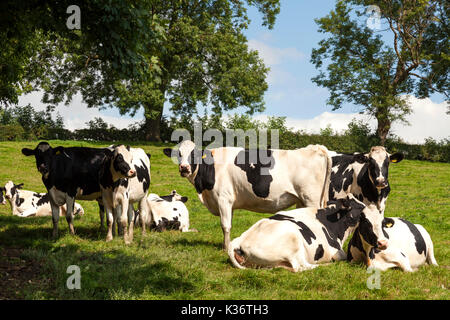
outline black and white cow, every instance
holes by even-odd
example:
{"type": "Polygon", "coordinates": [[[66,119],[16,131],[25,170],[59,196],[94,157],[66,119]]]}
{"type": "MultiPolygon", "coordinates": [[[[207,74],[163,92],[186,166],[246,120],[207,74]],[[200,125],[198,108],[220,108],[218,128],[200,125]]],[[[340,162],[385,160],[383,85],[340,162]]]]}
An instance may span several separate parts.
{"type": "MultiPolygon", "coordinates": [[[[125,243],[130,243],[133,239],[134,216],[133,204],[137,202],[139,207],[140,219],[145,220],[148,214],[147,198],[146,199],[150,184],[150,161],[148,156],[141,148],[132,148],[121,145],[119,146],[113,146],[114,150],[113,157],[107,158],[103,166],[100,171],[99,179],[102,193],[102,197],[104,209],[107,215],[108,223],[108,231],[106,240],[109,241],[113,238],[114,223],[116,219],[121,230],[118,234],[123,234],[125,243]],[[124,159],[119,166],[116,162],[121,156],[124,159]],[[128,178],[122,178],[127,172],[132,173],[128,178]]],[[[145,224],[142,224],[142,233],[145,234],[145,224]]],[[[103,217],[101,213],[101,221],[103,217]]]]}
{"type": "Polygon", "coordinates": [[[347,259],[343,248],[343,244],[356,227],[367,221],[371,222],[373,232],[378,235],[378,247],[385,249],[387,244],[382,232],[381,225],[383,218],[374,205],[366,206],[350,194],[346,198],[330,201],[328,207],[322,209],[312,208],[302,208],[289,211],[282,211],[269,218],[265,218],[257,222],[240,236],[232,241],[228,253],[230,259],[235,267],[243,269],[247,267],[283,267],[294,272],[312,269],[321,264],[347,259]]]}
{"type": "Polygon", "coordinates": [[[181,176],[186,178],[194,185],[201,202],[205,205],[212,214],[220,216],[224,239],[224,250],[229,247],[233,210],[242,209],[259,212],[272,213],[285,209],[295,204],[299,207],[325,207],[328,199],[328,192],[331,167],[331,160],[325,147],[318,145],[311,146],[295,150],[251,150],[235,147],[225,147],[207,150],[199,150],[192,141],[186,140],[179,145],[177,152],[169,148],[164,149],[164,153],[171,158],[176,156],[181,176]]]}
{"type": "Polygon", "coordinates": [[[383,215],[384,213],[386,200],[390,191],[388,176],[389,163],[399,163],[404,157],[402,153],[389,154],[384,147],[376,146],[371,148],[370,153],[341,154],[330,151],[333,164],[331,176],[331,181],[329,189],[329,199],[344,198],[349,192],[367,205],[370,204],[375,204],[383,215]]]}
{"type": "Polygon", "coordinates": [[[348,246],[348,253],[347,257],[349,262],[364,262],[368,267],[372,267],[383,271],[389,268],[400,267],[403,271],[410,272],[415,271],[422,265],[426,263],[438,266],[434,256],[434,247],[430,235],[421,225],[412,223],[401,218],[389,218],[385,217],[383,221],[383,229],[384,237],[388,239],[388,249],[380,251],[376,245],[378,240],[377,235],[371,232],[371,226],[367,223],[359,225],[354,234],[348,246]]]}
{"type": "MultiPolygon", "coordinates": [[[[22,189],[23,183],[16,185],[12,181],[8,181],[3,189],[5,192],[5,198],[9,201],[13,215],[24,217],[34,216],[38,217],[47,216],[51,216],[52,214],[48,193],[38,193],[22,189]]],[[[81,205],[75,202],[74,215],[83,215],[84,211],[81,205]]],[[[66,205],[60,206],[60,216],[66,216],[66,205]]]]}
{"type": "Polygon", "coordinates": [[[0,187],[0,203],[1,205],[5,205],[6,203],[6,199],[5,199],[3,194],[4,190],[4,188],[2,187],[0,187]]]}
{"type": "Polygon", "coordinates": [[[73,212],[75,199],[86,200],[97,200],[101,195],[99,177],[99,173],[107,159],[113,158],[112,162],[117,168],[122,177],[132,176],[136,173],[130,168],[127,172],[124,158],[106,148],[72,147],[67,148],[60,146],[53,148],[46,142],[40,142],[35,149],[23,148],[22,153],[26,156],[35,156],[37,170],[42,174],[42,180],[48,191],[52,211],[53,229],[53,237],[58,237],[59,207],[65,204],[67,205],[66,219],[69,225],[69,232],[74,235],[73,218],[73,212]]]}
{"type": "MultiPolygon", "coordinates": [[[[146,225],[152,230],[160,232],[167,230],[177,230],[183,232],[197,232],[197,229],[189,229],[189,212],[185,204],[189,198],[179,195],[174,189],[171,194],[166,196],[160,196],[151,192],[147,198],[147,202],[149,209],[149,214],[145,220],[146,225]]],[[[140,215],[140,212],[136,212],[137,215],[140,215]]]]}

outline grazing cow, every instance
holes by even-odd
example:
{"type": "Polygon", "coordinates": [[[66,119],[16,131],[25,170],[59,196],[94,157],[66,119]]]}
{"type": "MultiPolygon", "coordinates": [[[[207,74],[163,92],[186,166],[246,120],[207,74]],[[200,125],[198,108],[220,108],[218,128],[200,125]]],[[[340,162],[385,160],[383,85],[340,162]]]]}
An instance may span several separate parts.
{"type": "Polygon", "coordinates": [[[164,153],[169,157],[176,156],[178,161],[180,175],[187,178],[195,187],[200,200],[212,214],[220,216],[224,239],[224,249],[229,248],[233,209],[243,209],[259,212],[272,213],[285,209],[295,204],[299,207],[322,207],[326,206],[331,168],[331,160],[325,147],[318,145],[310,146],[295,150],[251,150],[234,147],[225,147],[207,150],[199,150],[192,141],[186,140],[180,144],[177,152],[169,148],[164,149],[164,153]]]}
{"type": "Polygon", "coordinates": [[[247,267],[283,267],[294,272],[312,269],[320,264],[347,259],[343,248],[343,244],[356,227],[367,220],[372,222],[372,231],[378,235],[378,244],[382,249],[386,248],[387,243],[383,236],[381,225],[383,218],[373,204],[367,207],[350,194],[346,198],[330,201],[328,207],[322,209],[312,208],[302,208],[289,211],[282,211],[269,218],[265,218],[257,222],[240,236],[232,241],[228,254],[234,266],[243,269],[247,267]]]}
{"type": "MultiPolygon", "coordinates": [[[[36,216],[38,217],[47,216],[51,216],[52,214],[51,208],[49,200],[49,195],[46,193],[38,193],[26,190],[22,190],[23,184],[15,185],[12,181],[8,181],[3,189],[5,190],[5,198],[9,201],[12,210],[12,214],[22,217],[36,216]]],[[[83,215],[84,211],[81,205],[75,202],[74,215],[83,215]]],[[[60,216],[65,216],[67,211],[65,205],[60,207],[60,216]]]]}
{"type": "Polygon", "coordinates": [[[404,157],[402,153],[389,154],[384,147],[376,146],[371,148],[370,152],[365,154],[360,153],[352,154],[339,154],[331,151],[333,165],[331,176],[331,181],[329,189],[329,199],[343,198],[349,193],[353,194],[361,201],[367,205],[371,204],[375,204],[382,214],[384,214],[386,200],[390,191],[390,187],[388,179],[388,171],[390,162],[396,163],[401,161],[404,157]]]}
{"type": "MultiPolygon", "coordinates": [[[[160,232],[167,230],[178,230],[182,232],[198,232],[194,229],[189,229],[189,213],[184,203],[187,202],[188,198],[180,195],[174,189],[171,194],[166,196],[159,196],[153,193],[150,193],[147,198],[147,202],[149,209],[149,214],[145,220],[145,224],[152,230],[160,232]]],[[[136,212],[136,218],[140,213],[141,212],[136,212]]]]}
{"type": "Polygon", "coordinates": [[[53,148],[46,142],[40,142],[35,149],[22,148],[22,153],[26,156],[35,156],[36,166],[38,170],[42,175],[42,180],[48,191],[50,203],[52,209],[53,233],[54,238],[58,237],[59,207],[65,204],[67,205],[66,219],[69,225],[69,232],[74,235],[73,218],[73,211],[75,199],[88,200],[95,200],[101,197],[101,193],[99,179],[99,173],[107,159],[113,158],[112,163],[119,169],[116,174],[120,173],[120,177],[130,176],[134,174],[130,168],[130,172],[122,172],[125,166],[121,164],[126,160],[106,148],[70,147],[66,148],[61,146],[53,148]]]}
{"type": "MultiPolygon", "coordinates": [[[[113,239],[114,220],[118,220],[119,230],[119,234],[123,234],[125,243],[130,243],[133,239],[133,228],[134,224],[133,217],[133,203],[138,202],[141,214],[140,218],[143,222],[148,214],[148,210],[146,197],[150,184],[150,161],[148,156],[141,148],[133,148],[122,146],[113,146],[114,150],[113,157],[107,158],[99,174],[99,180],[101,188],[104,210],[106,212],[108,221],[108,231],[106,240],[109,241],[113,239]],[[124,160],[118,166],[116,162],[121,158],[124,160]],[[128,178],[122,178],[128,174],[128,178]],[[116,209],[116,214],[113,209],[116,209]]],[[[143,224],[142,233],[145,234],[145,224],[143,224]]],[[[101,221],[103,217],[101,213],[101,221]]]]}
{"type": "Polygon", "coordinates": [[[368,224],[360,224],[349,243],[347,259],[351,262],[364,262],[368,267],[372,267],[383,271],[389,268],[400,267],[403,271],[410,272],[415,271],[422,265],[426,263],[438,266],[434,256],[434,247],[430,235],[421,225],[412,223],[401,218],[384,218],[383,225],[383,230],[384,236],[389,240],[389,245],[386,250],[380,251],[376,246],[377,240],[377,236],[371,232],[371,226],[368,224]]]}

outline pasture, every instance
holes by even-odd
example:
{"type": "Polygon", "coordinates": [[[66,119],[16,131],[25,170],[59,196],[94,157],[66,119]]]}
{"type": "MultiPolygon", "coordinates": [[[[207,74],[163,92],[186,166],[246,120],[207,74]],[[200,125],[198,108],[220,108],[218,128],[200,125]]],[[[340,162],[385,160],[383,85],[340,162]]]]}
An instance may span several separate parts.
{"type": "MultiPolygon", "coordinates": [[[[435,245],[435,254],[439,267],[426,266],[411,275],[393,268],[381,274],[380,289],[369,290],[365,282],[371,276],[363,266],[340,262],[299,273],[292,273],[284,269],[239,270],[232,267],[226,253],[221,249],[223,237],[219,218],[211,214],[200,202],[192,185],[185,179],[180,177],[176,165],[162,153],[163,146],[155,144],[133,145],[151,154],[151,180],[150,191],[164,196],[174,189],[180,194],[190,198],[186,204],[189,210],[191,228],[196,228],[199,233],[183,233],[172,231],[162,233],[148,232],[145,238],[141,236],[140,229],[136,227],[134,242],[127,247],[119,236],[109,243],[105,242],[106,230],[100,230],[97,202],[78,201],[84,207],[85,216],[75,219],[75,236],[70,236],[65,218],[60,218],[60,237],[56,241],[51,238],[52,218],[21,218],[11,216],[9,204],[0,207],[0,298],[52,299],[282,299],[450,299],[450,164],[403,160],[390,166],[390,182],[392,190],[387,203],[386,216],[398,216],[423,225],[429,232],[435,245]],[[81,268],[81,290],[70,290],[66,288],[67,268],[72,264],[81,268]]],[[[9,180],[25,184],[23,189],[46,192],[35,166],[34,157],[24,157],[19,150],[24,147],[34,148],[38,142],[1,142],[0,147],[0,184],[4,185],[9,180]]],[[[258,220],[269,215],[238,210],[234,215],[231,239],[235,238],[258,220]]],[[[104,147],[110,144],[67,141],[49,141],[51,145],[104,147]]]]}

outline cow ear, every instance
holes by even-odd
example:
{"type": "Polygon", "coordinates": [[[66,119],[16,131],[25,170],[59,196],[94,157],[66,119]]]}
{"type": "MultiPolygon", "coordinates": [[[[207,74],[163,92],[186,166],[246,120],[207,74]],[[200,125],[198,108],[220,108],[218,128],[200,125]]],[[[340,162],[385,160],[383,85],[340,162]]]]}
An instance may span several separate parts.
{"type": "Polygon", "coordinates": [[[382,222],[383,227],[387,228],[391,228],[395,223],[395,221],[393,219],[389,218],[384,218],[383,223],[382,222]]]}
{"type": "Polygon", "coordinates": [[[181,200],[184,204],[185,203],[188,201],[188,197],[183,196],[182,198],[181,196],[181,200]]]}
{"type": "Polygon", "coordinates": [[[365,163],[369,161],[369,158],[365,155],[361,153],[359,154],[355,154],[353,157],[354,161],[358,162],[359,163],[365,163]]]}
{"type": "Polygon", "coordinates": [[[171,148],[165,148],[164,150],[163,148],[163,152],[167,157],[171,158],[172,157],[172,153],[173,149],[171,148]]]}
{"type": "Polygon", "coordinates": [[[146,154],[150,160],[151,157],[151,154],[147,153],[146,154]]]}
{"type": "Polygon", "coordinates": [[[126,148],[129,152],[130,150],[130,146],[128,145],[127,144],[126,148]]]}
{"type": "Polygon", "coordinates": [[[392,154],[389,158],[391,163],[397,163],[403,160],[404,156],[404,154],[400,152],[399,152],[392,154]]]}
{"type": "Polygon", "coordinates": [[[16,187],[18,189],[22,189],[24,184],[25,183],[20,183],[22,184],[14,185],[14,187],[16,187]]]}
{"type": "Polygon", "coordinates": [[[34,155],[35,154],[35,150],[27,148],[23,148],[21,151],[23,155],[28,156],[34,155]]]}
{"type": "Polygon", "coordinates": [[[53,150],[55,155],[58,155],[64,152],[64,147],[60,146],[59,146],[55,148],[53,148],[53,150]]]}

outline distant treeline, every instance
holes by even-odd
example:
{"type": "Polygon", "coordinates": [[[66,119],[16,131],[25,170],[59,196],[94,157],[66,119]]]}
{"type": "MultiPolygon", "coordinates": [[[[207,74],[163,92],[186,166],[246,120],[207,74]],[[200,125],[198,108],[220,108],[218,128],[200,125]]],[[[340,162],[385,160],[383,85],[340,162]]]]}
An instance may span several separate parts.
{"type": "MultiPolygon", "coordinates": [[[[347,129],[341,132],[335,132],[329,127],[320,130],[320,134],[313,134],[287,127],[285,117],[269,117],[267,121],[259,121],[246,114],[236,114],[228,118],[207,115],[194,117],[169,118],[163,117],[161,125],[161,138],[163,142],[171,142],[172,132],[177,129],[187,129],[194,138],[194,123],[201,123],[203,132],[208,129],[212,128],[220,130],[225,141],[226,130],[241,129],[245,131],[252,129],[258,133],[263,130],[279,129],[279,149],[292,149],[299,148],[312,144],[323,144],[330,150],[346,153],[361,152],[368,152],[372,146],[379,145],[379,139],[366,122],[354,120],[350,122],[347,129]]],[[[36,111],[28,104],[24,107],[14,107],[14,109],[0,109],[0,141],[23,140],[47,140],[58,139],[63,140],[120,141],[136,142],[145,141],[144,122],[134,124],[125,129],[119,129],[99,118],[95,118],[86,123],[86,128],[72,131],[65,129],[63,119],[58,113],[53,120],[53,108],[49,107],[46,111],[36,111]]],[[[409,144],[393,135],[387,139],[386,146],[388,151],[392,153],[398,151],[403,152],[407,159],[443,162],[450,162],[450,139],[445,139],[437,141],[430,137],[422,144],[409,144]]],[[[212,141],[205,141],[204,146],[208,145],[212,141]]],[[[269,147],[271,144],[269,132],[268,137],[269,147]]]]}

